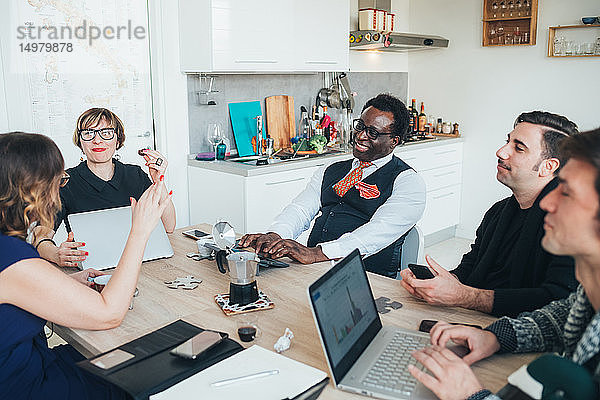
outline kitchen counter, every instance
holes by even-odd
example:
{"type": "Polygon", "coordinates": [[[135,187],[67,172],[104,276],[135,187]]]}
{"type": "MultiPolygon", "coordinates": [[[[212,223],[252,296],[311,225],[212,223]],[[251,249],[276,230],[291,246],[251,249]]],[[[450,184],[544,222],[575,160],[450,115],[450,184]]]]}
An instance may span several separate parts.
{"type": "MultiPolygon", "coordinates": [[[[287,161],[261,166],[256,166],[255,161],[249,162],[219,161],[220,162],[200,161],[192,159],[188,160],[188,166],[227,173],[247,177],[256,176],[278,172],[311,167],[315,167],[350,158],[353,154],[349,153],[326,154],[321,156],[287,161]]],[[[402,151],[410,150],[434,148],[438,146],[454,143],[464,142],[464,138],[457,138],[437,137],[439,138],[417,142],[411,142],[395,149],[395,153],[401,155],[402,151]]]]}

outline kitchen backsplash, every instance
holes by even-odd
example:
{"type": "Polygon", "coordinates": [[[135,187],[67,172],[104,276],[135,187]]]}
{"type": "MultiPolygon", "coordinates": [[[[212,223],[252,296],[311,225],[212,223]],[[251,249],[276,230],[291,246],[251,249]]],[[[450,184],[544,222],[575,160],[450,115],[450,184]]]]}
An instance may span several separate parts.
{"type": "MultiPolygon", "coordinates": [[[[323,87],[323,73],[292,75],[288,74],[250,75],[218,75],[215,79],[212,89],[217,91],[208,97],[201,95],[201,102],[214,101],[217,105],[199,105],[196,92],[199,88],[198,76],[188,75],[188,102],[190,134],[190,152],[195,153],[212,151],[212,147],[207,140],[207,128],[209,123],[220,122],[231,145],[235,147],[227,103],[260,100],[264,116],[264,99],[269,96],[280,95],[289,95],[294,97],[295,115],[297,126],[300,115],[300,106],[305,105],[309,111],[314,103],[318,90],[323,87]]],[[[357,93],[354,117],[359,116],[365,102],[370,98],[382,92],[390,93],[403,100],[407,98],[408,88],[408,74],[404,72],[349,72],[348,77],[351,90],[357,93]]],[[[338,110],[330,110],[329,114],[336,120],[338,110]]]]}

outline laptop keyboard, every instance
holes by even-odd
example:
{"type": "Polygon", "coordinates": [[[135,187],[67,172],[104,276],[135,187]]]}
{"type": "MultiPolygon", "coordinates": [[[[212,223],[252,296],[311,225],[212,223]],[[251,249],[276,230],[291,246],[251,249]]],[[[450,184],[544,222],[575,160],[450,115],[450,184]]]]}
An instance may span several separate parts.
{"type": "Polygon", "coordinates": [[[429,344],[429,337],[414,336],[404,332],[397,332],[371,368],[362,382],[366,386],[379,389],[384,389],[408,396],[412,393],[418,382],[408,371],[407,366],[411,364],[422,370],[425,368],[410,355],[414,351],[423,348],[429,344]]]}

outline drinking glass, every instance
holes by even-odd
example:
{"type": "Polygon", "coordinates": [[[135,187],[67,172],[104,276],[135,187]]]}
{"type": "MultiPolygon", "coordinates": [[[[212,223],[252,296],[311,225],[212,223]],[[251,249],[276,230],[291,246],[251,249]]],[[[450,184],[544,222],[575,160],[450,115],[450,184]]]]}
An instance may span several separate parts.
{"type": "Polygon", "coordinates": [[[502,18],[506,17],[507,7],[505,1],[501,1],[500,6],[501,12],[501,16],[502,18]]]}
{"type": "Polygon", "coordinates": [[[567,56],[571,56],[574,54],[575,48],[575,43],[572,41],[566,41],[565,44],[565,55],[567,56]]]}
{"type": "Polygon", "coordinates": [[[554,38],[553,47],[553,54],[556,56],[560,56],[564,55],[565,49],[565,41],[563,37],[556,37],[554,38]]]}
{"type": "Polygon", "coordinates": [[[523,9],[524,16],[529,16],[531,12],[531,4],[529,0],[524,0],[523,3],[523,9]]]}
{"type": "Polygon", "coordinates": [[[593,55],[594,53],[594,43],[590,42],[587,42],[582,44],[583,49],[583,53],[586,55],[593,55]]]}
{"type": "Polygon", "coordinates": [[[223,132],[221,123],[209,123],[207,133],[207,140],[212,144],[215,156],[214,162],[217,162],[216,155],[217,147],[221,142],[224,138],[223,132]]]}
{"type": "Polygon", "coordinates": [[[529,32],[524,32],[523,35],[523,43],[524,43],[528,44],[529,42],[529,32]]]}
{"type": "Polygon", "coordinates": [[[514,44],[513,37],[511,33],[509,32],[507,32],[505,36],[505,45],[510,45],[514,44]]]}
{"type": "Polygon", "coordinates": [[[522,16],[523,14],[522,4],[520,0],[517,0],[515,4],[515,5],[517,12],[517,16],[522,16]]]}
{"type": "Polygon", "coordinates": [[[498,16],[498,11],[499,7],[497,2],[493,2],[492,5],[492,18],[497,18],[498,16]]]}
{"type": "Polygon", "coordinates": [[[511,0],[508,2],[509,16],[509,17],[513,17],[514,15],[515,9],[514,4],[515,3],[511,0]]]}

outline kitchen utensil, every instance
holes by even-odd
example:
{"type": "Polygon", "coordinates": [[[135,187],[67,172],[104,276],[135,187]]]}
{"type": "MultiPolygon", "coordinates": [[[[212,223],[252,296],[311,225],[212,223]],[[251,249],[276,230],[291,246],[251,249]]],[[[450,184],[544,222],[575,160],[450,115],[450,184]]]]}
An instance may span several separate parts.
{"type": "Polygon", "coordinates": [[[285,95],[271,96],[265,99],[266,109],[266,114],[267,130],[269,135],[274,141],[274,148],[278,149],[290,147],[290,137],[295,136],[296,128],[294,106],[294,97],[285,95]]]}
{"type": "Polygon", "coordinates": [[[262,114],[261,106],[259,101],[253,101],[251,102],[229,103],[228,105],[233,131],[235,141],[239,156],[242,157],[256,155],[252,147],[252,138],[256,136],[256,121],[254,118],[262,114]]]}

